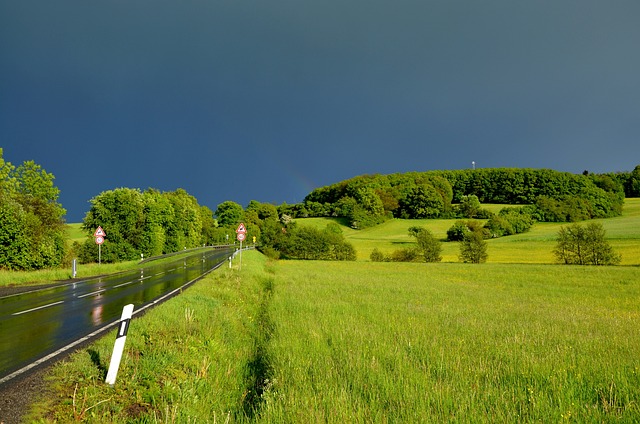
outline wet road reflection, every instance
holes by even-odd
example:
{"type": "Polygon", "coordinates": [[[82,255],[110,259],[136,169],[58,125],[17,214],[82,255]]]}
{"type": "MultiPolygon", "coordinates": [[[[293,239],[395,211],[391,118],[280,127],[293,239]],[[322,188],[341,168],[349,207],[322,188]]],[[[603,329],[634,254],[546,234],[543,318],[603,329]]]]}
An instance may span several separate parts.
{"type": "Polygon", "coordinates": [[[141,269],[71,283],[21,294],[0,298],[0,383],[13,372],[97,330],[102,327],[119,319],[123,306],[130,303],[135,304],[134,311],[139,310],[224,263],[233,252],[231,248],[211,249],[200,250],[174,261],[156,265],[150,264],[141,269]]]}

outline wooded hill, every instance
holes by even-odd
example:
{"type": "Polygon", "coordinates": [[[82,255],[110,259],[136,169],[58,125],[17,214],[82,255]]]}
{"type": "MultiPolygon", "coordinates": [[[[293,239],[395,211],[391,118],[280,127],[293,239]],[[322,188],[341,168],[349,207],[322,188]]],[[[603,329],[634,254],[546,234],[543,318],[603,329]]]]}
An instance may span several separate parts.
{"type": "Polygon", "coordinates": [[[313,190],[301,204],[290,207],[289,211],[294,217],[313,216],[346,216],[353,227],[362,228],[374,225],[392,217],[403,218],[452,218],[460,216],[460,211],[453,207],[473,195],[482,203],[528,205],[528,211],[536,221],[563,222],[618,216],[621,212],[624,196],[635,197],[640,195],[640,164],[630,173],[589,174],[586,170],[583,174],[574,174],[547,169],[493,168],[469,170],[445,170],[383,175],[363,175],[313,190]]]}

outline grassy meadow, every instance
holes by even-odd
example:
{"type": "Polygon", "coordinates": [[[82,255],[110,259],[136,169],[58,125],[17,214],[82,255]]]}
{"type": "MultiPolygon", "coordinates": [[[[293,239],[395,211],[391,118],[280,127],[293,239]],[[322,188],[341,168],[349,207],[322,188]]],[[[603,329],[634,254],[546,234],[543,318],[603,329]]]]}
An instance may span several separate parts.
{"type": "Polygon", "coordinates": [[[111,334],[54,367],[49,378],[50,391],[35,403],[29,422],[68,422],[73,420],[99,423],[154,422],[173,423],[251,423],[526,422],[638,422],[640,415],[640,267],[586,267],[534,264],[389,263],[296,261],[268,261],[256,251],[244,253],[242,270],[222,268],[163,305],[133,319],[115,389],[103,384],[116,333],[111,334]]]}
{"type": "MultiPolygon", "coordinates": [[[[361,230],[355,230],[346,226],[344,220],[327,218],[309,218],[297,220],[300,225],[311,225],[322,229],[329,221],[341,224],[345,238],[353,244],[357,252],[358,260],[368,261],[372,250],[376,248],[387,255],[398,249],[414,245],[416,240],[408,235],[408,227],[419,226],[427,228],[438,238],[443,241],[442,246],[443,262],[459,262],[459,243],[446,242],[446,231],[458,220],[454,219],[436,219],[410,220],[394,219],[377,226],[361,230]]],[[[569,224],[553,223],[536,223],[528,233],[488,240],[488,263],[499,263],[552,264],[556,262],[553,252],[559,228],[569,224]]],[[[602,224],[607,233],[607,238],[615,251],[622,255],[621,265],[640,265],[640,198],[626,199],[622,216],[608,219],[593,220],[602,224]]],[[[482,205],[487,209],[497,213],[505,205],[482,205]]]]}

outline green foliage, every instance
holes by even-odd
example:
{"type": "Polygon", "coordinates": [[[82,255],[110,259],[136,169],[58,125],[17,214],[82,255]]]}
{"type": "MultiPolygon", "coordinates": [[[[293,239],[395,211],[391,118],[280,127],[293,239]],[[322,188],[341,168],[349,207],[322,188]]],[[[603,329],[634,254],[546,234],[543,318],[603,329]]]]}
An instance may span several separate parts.
{"type": "Polygon", "coordinates": [[[344,240],[344,237],[338,227],[327,226],[324,230],[320,230],[313,227],[306,227],[290,226],[279,241],[277,245],[281,253],[282,257],[289,259],[338,260],[356,260],[356,254],[355,250],[351,244],[344,240]]]}
{"type": "Polygon", "coordinates": [[[212,241],[215,237],[215,224],[210,209],[201,207],[195,198],[182,189],[162,193],[154,189],[149,189],[143,193],[139,189],[120,188],[106,191],[91,199],[91,208],[87,213],[83,222],[83,228],[87,233],[87,239],[78,249],[78,256],[82,263],[96,262],[98,258],[98,250],[91,235],[99,225],[106,233],[105,241],[101,248],[101,260],[107,263],[139,259],[143,255],[147,257],[193,248],[212,241]]]}
{"type": "Polygon", "coordinates": [[[370,255],[370,260],[373,262],[381,262],[385,261],[385,257],[383,253],[379,250],[376,248],[374,248],[370,255]]]}
{"type": "Polygon", "coordinates": [[[3,200],[0,204],[0,264],[3,268],[11,270],[24,270],[33,269],[29,262],[29,240],[26,234],[26,219],[25,214],[21,206],[14,200],[3,200]]]}
{"type": "Polygon", "coordinates": [[[241,220],[243,215],[243,211],[242,206],[232,201],[225,201],[218,205],[215,214],[219,225],[223,227],[233,227],[238,224],[241,220]]]}
{"type": "Polygon", "coordinates": [[[640,165],[637,165],[634,169],[630,174],[624,186],[625,190],[625,195],[629,197],[640,197],[640,165]]]}
{"type": "Polygon", "coordinates": [[[200,215],[201,211],[197,201],[194,196],[189,195],[184,189],[178,189],[173,192],[167,192],[166,195],[174,211],[175,217],[173,224],[167,234],[167,241],[170,251],[175,251],[182,250],[186,248],[193,248],[202,245],[202,221],[200,215]]]}
{"type": "Polygon", "coordinates": [[[404,248],[393,251],[387,260],[393,262],[412,262],[417,261],[420,255],[420,251],[415,247],[407,247],[409,248],[404,248]]]}
{"type": "MultiPolygon", "coordinates": [[[[491,214],[479,208],[475,201],[502,204],[536,204],[540,207],[534,218],[540,221],[574,221],[591,218],[600,218],[620,215],[624,195],[622,187],[626,193],[635,193],[633,187],[640,186],[640,167],[631,175],[578,175],[546,169],[520,169],[502,168],[469,170],[416,172],[401,174],[360,176],[312,191],[305,199],[304,206],[294,209],[292,216],[347,216],[357,210],[354,205],[360,205],[369,215],[382,216],[377,212],[371,214],[371,204],[375,204],[376,212],[381,206],[385,213],[392,213],[395,217],[415,219],[451,216],[451,201],[461,202],[456,208],[460,212],[459,216],[489,219],[491,214]],[[380,202],[368,202],[372,190],[380,202]],[[367,193],[362,199],[358,199],[358,193],[367,193]]],[[[377,222],[371,219],[368,224],[377,222]]]]}
{"type": "Polygon", "coordinates": [[[561,227],[558,233],[557,244],[554,253],[557,259],[564,264],[587,265],[614,265],[620,263],[621,259],[620,255],[614,252],[612,248],[606,240],[605,235],[605,231],[602,225],[598,223],[590,223],[585,226],[577,224],[566,227],[561,227]]]}
{"type": "Polygon", "coordinates": [[[470,231],[464,235],[463,239],[460,243],[460,254],[459,256],[461,261],[467,263],[472,263],[477,264],[486,262],[488,258],[487,247],[487,243],[480,232],[474,231],[470,231]]]}
{"type": "Polygon", "coordinates": [[[459,216],[466,218],[476,218],[480,212],[481,208],[481,203],[476,195],[463,195],[457,207],[457,211],[459,216]]]}
{"type": "Polygon", "coordinates": [[[27,161],[16,168],[10,163],[3,160],[0,147],[0,268],[15,270],[31,270],[58,267],[62,265],[66,254],[64,216],[66,212],[58,202],[59,189],[53,183],[54,177],[32,161],[27,161]]]}
{"type": "Polygon", "coordinates": [[[440,192],[434,187],[428,184],[423,184],[411,188],[407,196],[400,200],[400,211],[402,218],[435,218],[441,215],[445,210],[445,202],[440,192]]]}
{"type": "Polygon", "coordinates": [[[466,222],[458,220],[447,230],[447,241],[463,241],[464,237],[470,230],[466,222]]]}
{"type": "Polygon", "coordinates": [[[416,237],[419,252],[424,258],[427,263],[435,262],[439,262],[443,259],[441,255],[442,249],[441,242],[435,237],[431,231],[425,228],[420,228],[416,231],[415,227],[411,227],[409,230],[409,234],[416,237]]]}
{"type": "Polygon", "coordinates": [[[604,218],[617,216],[621,213],[623,200],[613,193],[606,193],[601,190],[593,188],[583,190],[579,195],[567,195],[554,198],[543,196],[537,198],[535,204],[535,209],[533,213],[536,220],[544,222],[574,222],[597,218],[604,218]]]}
{"type": "Polygon", "coordinates": [[[501,210],[498,215],[493,215],[484,226],[490,231],[492,237],[497,237],[506,236],[528,232],[534,223],[534,220],[527,209],[523,208],[509,207],[501,210]]]}

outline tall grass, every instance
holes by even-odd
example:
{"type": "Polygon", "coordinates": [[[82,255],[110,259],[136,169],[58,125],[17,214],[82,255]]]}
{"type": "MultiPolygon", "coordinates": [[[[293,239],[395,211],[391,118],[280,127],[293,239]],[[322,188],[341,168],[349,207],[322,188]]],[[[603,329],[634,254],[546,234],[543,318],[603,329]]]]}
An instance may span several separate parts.
{"type": "Polygon", "coordinates": [[[30,419],[43,422],[67,422],[79,416],[89,422],[333,422],[637,422],[640,418],[640,342],[640,267],[577,267],[556,265],[375,263],[364,262],[336,263],[305,261],[268,262],[256,252],[246,252],[242,270],[220,270],[162,306],[132,321],[116,389],[108,389],[102,382],[113,344],[113,334],[74,355],[72,359],[57,366],[52,378],[53,395],[38,404],[30,419]]]}
{"type": "Polygon", "coordinates": [[[258,253],[245,253],[245,257],[254,257],[253,261],[244,260],[242,274],[234,270],[225,269],[214,272],[178,296],[141,316],[134,315],[126,341],[125,350],[115,388],[109,388],[104,383],[116,333],[99,340],[89,347],[75,352],[68,360],[58,363],[51,371],[48,390],[35,404],[27,419],[31,422],[66,422],[79,421],[97,423],[155,422],[176,423],[225,422],[243,420],[259,401],[264,373],[264,365],[261,374],[255,365],[265,361],[256,347],[260,340],[266,346],[261,308],[266,312],[266,307],[261,304],[269,279],[260,275],[265,264],[258,253]]]}
{"type": "Polygon", "coordinates": [[[277,337],[272,341],[273,384],[261,413],[262,422],[531,422],[554,422],[572,419],[597,422],[615,420],[631,422],[640,418],[639,358],[640,346],[636,339],[640,326],[640,270],[632,268],[583,268],[554,266],[431,264],[325,264],[280,263],[271,317],[277,324],[277,337]]]}

